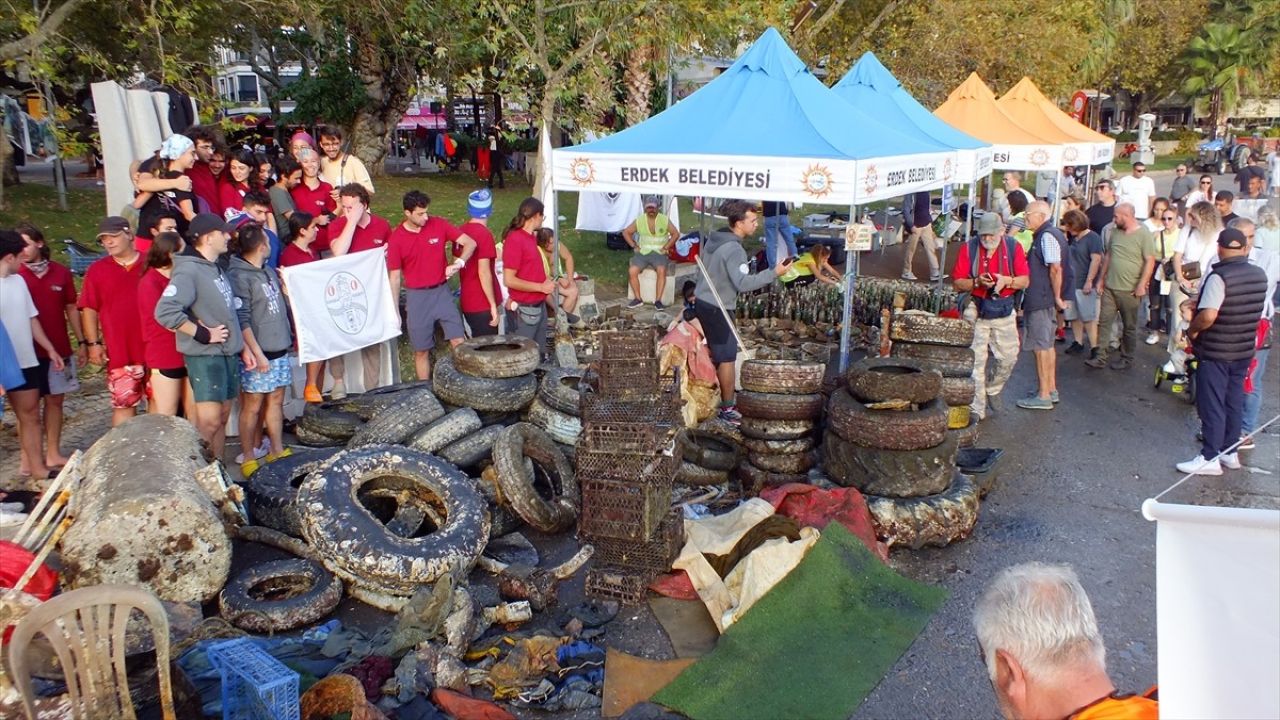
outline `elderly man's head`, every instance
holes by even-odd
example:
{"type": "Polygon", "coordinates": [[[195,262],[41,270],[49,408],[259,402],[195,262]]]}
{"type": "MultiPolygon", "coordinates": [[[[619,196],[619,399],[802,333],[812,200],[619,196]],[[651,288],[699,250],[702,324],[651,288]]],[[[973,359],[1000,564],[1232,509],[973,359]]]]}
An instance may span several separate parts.
{"type": "Polygon", "coordinates": [[[1051,210],[1049,204],[1044,201],[1037,200],[1028,205],[1026,211],[1026,218],[1028,226],[1033,229],[1037,229],[1051,218],[1051,210]]]}
{"type": "Polygon", "coordinates": [[[1008,719],[1062,717],[1114,689],[1106,675],[1106,653],[1090,601],[1073,570],[1068,566],[1028,563],[1007,568],[999,573],[980,599],[973,618],[976,635],[1002,714],[1008,719]]]}

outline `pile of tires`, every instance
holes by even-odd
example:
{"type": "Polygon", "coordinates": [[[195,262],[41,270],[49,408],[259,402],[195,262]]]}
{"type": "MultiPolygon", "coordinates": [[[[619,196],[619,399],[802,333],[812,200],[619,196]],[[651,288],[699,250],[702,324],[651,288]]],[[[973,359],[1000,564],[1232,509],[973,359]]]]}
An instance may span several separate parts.
{"type": "Polygon", "coordinates": [[[580,386],[584,379],[584,370],[580,368],[565,368],[556,367],[547,370],[540,381],[536,395],[524,413],[523,420],[544,430],[560,448],[564,452],[572,457],[573,448],[582,432],[582,424],[580,418],[580,386]]]}
{"type": "Polygon", "coordinates": [[[742,416],[740,428],[744,453],[737,466],[737,473],[745,494],[755,496],[764,488],[795,482],[808,482],[808,472],[818,461],[815,435],[822,417],[824,398],[821,392],[825,371],[824,363],[780,360],[748,360],[743,363],[740,376],[741,389],[736,396],[737,407],[742,416]]]}
{"type": "Polygon", "coordinates": [[[973,324],[961,318],[946,318],[922,311],[900,311],[893,315],[890,327],[891,357],[918,361],[936,370],[942,375],[941,398],[947,408],[948,430],[960,447],[972,447],[976,442],[978,430],[976,418],[970,418],[970,406],[974,399],[975,385],[973,378],[974,356],[972,348],[974,329],[973,324]]]}
{"type": "Polygon", "coordinates": [[[956,471],[957,441],[948,431],[948,407],[942,399],[944,375],[923,361],[892,358],[866,358],[848,369],[846,387],[833,392],[828,409],[827,427],[822,446],[823,466],[832,482],[860,490],[866,497],[878,535],[889,544],[917,548],[927,545],[944,545],[967,536],[976,524],[979,496],[971,480],[956,471]]]}

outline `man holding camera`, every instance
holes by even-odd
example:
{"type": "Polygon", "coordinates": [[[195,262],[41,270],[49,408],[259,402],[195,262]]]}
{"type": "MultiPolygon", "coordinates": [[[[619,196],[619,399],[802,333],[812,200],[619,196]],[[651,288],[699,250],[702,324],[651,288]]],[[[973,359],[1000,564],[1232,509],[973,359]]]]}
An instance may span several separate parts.
{"type": "Polygon", "coordinates": [[[974,323],[975,331],[972,346],[975,356],[973,374],[975,394],[971,407],[971,415],[978,420],[983,420],[989,407],[999,411],[999,395],[1011,374],[1019,353],[1019,341],[1015,308],[1015,293],[1028,287],[1030,272],[1026,254],[1014,239],[1004,234],[1004,225],[997,213],[989,212],[980,217],[977,224],[979,239],[962,245],[958,252],[953,274],[953,288],[962,293],[970,293],[971,302],[964,303],[964,318],[974,323]],[[994,356],[996,365],[988,382],[986,367],[989,355],[994,356]]]}

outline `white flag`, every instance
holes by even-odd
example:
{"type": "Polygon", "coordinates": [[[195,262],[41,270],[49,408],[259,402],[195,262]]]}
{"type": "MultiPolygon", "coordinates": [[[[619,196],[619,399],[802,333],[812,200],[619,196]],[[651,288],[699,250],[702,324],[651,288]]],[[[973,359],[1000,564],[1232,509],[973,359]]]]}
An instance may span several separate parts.
{"type": "Polygon", "coordinates": [[[384,251],[368,250],[279,269],[288,289],[291,309],[298,337],[299,361],[305,363],[328,359],[396,337],[401,333],[398,307],[391,296],[384,251]]]}
{"type": "Polygon", "coordinates": [[[1166,504],[1148,500],[1143,505],[1144,516],[1157,522],[1157,621],[1160,718],[1197,720],[1267,718],[1280,718],[1280,561],[1280,511],[1166,504]]]}

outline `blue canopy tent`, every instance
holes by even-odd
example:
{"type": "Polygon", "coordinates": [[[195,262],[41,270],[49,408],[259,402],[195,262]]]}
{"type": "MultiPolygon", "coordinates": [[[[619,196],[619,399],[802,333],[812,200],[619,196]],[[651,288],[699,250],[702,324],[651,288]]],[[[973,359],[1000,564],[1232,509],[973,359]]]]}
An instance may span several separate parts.
{"type": "Polygon", "coordinates": [[[882,121],[896,128],[911,127],[942,144],[958,151],[958,166],[955,173],[956,182],[969,183],[991,174],[993,148],[991,144],[975,138],[949,125],[923,106],[910,95],[895,76],[870,52],[866,52],[832,89],[840,97],[872,114],[882,121]]]}

